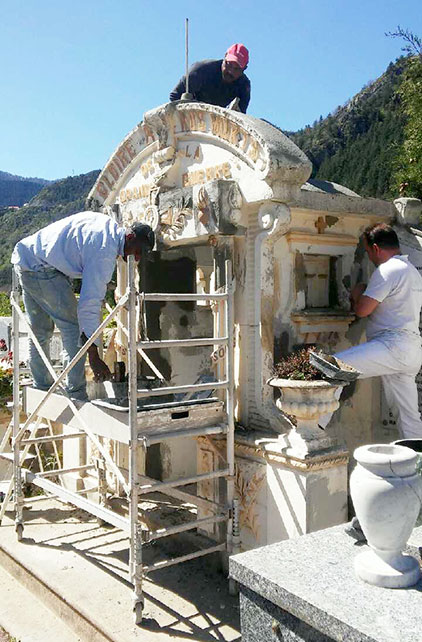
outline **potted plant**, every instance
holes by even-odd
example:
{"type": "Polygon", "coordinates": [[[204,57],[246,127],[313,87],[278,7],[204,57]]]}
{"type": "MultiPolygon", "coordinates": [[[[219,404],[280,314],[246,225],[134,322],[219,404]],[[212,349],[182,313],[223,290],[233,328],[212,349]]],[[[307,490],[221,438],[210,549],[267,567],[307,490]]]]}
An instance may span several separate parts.
{"type": "Polygon", "coordinates": [[[0,340],[0,426],[9,424],[11,416],[11,412],[7,405],[8,402],[12,401],[13,397],[13,368],[12,353],[7,351],[7,350],[4,340],[0,340]]]}
{"type": "Polygon", "coordinates": [[[289,440],[290,444],[300,445],[305,453],[312,450],[319,450],[330,446],[332,442],[319,427],[318,423],[321,416],[335,411],[339,406],[339,392],[346,383],[337,381],[331,382],[324,379],[322,373],[311,364],[309,358],[309,353],[312,348],[308,347],[293,353],[282,359],[275,365],[274,374],[267,383],[281,392],[276,401],[277,407],[284,413],[293,417],[295,425],[289,433],[289,440]]]}

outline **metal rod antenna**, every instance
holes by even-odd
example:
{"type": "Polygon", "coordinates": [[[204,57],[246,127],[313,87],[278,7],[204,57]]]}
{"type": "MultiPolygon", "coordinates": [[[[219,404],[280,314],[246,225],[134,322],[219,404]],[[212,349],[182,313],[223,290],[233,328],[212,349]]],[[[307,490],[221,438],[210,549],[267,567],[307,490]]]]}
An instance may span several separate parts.
{"type": "Polygon", "coordinates": [[[180,99],[183,101],[193,101],[193,95],[189,91],[189,73],[188,52],[189,44],[188,40],[189,26],[189,20],[187,17],[185,20],[185,92],[182,94],[180,99]]]}
{"type": "Polygon", "coordinates": [[[186,84],[185,82],[186,88],[186,93],[189,93],[189,67],[188,63],[189,41],[189,20],[190,19],[186,18],[185,23],[185,51],[186,79],[186,84]]]}

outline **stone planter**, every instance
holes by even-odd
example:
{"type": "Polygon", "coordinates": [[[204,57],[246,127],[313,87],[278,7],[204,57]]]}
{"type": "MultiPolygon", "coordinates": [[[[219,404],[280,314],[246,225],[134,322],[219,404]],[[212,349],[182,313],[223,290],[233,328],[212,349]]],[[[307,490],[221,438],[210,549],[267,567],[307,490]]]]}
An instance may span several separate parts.
{"type": "Polygon", "coordinates": [[[272,378],[268,382],[271,386],[279,389],[281,394],[276,401],[277,407],[285,413],[294,417],[296,421],[296,427],[291,429],[286,438],[287,444],[292,451],[304,455],[310,452],[332,447],[334,443],[318,425],[319,418],[338,409],[339,405],[339,392],[345,384],[333,384],[326,381],[318,380],[307,381],[272,378]]]}
{"type": "Polygon", "coordinates": [[[361,446],[355,450],[354,456],[358,463],[351,476],[350,483],[351,494],[357,517],[368,541],[371,550],[363,552],[355,558],[355,571],[358,577],[371,584],[389,588],[402,588],[414,585],[420,577],[419,565],[416,559],[402,553],[414,526],[420,508],[422,492],[422,479],[416,472],[417,453],[403,446],[388,444],[361,446]]]}

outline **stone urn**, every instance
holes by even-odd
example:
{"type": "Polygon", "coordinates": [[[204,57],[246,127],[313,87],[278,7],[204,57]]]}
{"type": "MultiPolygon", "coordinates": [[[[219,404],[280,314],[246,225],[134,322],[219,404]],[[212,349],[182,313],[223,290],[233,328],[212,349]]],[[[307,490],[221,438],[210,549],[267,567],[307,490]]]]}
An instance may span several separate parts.
{"type": "Polygon", "coordinates": [[[311,452],[330,448],[334,445],[334,441],[326,435],[324,431],[318,426],[318,422],[321,417],[338,409],[340,392],[345,384],[333,383],[321,380],[300,380],[271,378],[268,382],[271,386],[280,390],[280,396],[276,401],[276,406],[286,414],[294,417],[296,424],[290,431],[286,438],[286,444],[292,454],[306,455],[311,452]]]}
{"type": "Polygon", "coordinates": [[[358,464],[352,473],[350,481],[351,496],[359,522],[368,542],[370,549],[363,552],[356,557],[354,564],[357,576],[370,584],[388,588],[402,588],[414,585],[420,578],[420,570],[418,562],[415,558],[402,552],[413,529],[420,509],[422,493],[422,478],[416,474],[417,453],[406,447],[392,444],[377,444],[358,447],[353,454],[358,464]]]}
{"type": "MultiPolygon", "coordinates": [[[[391,442],[394,444],[404,446],[411,449],[417,454],[416,471],[417,474],[422,477],[422,439],[412,438],[414,439],[402,439],[391,442]]],[[[422,525],[422,504],[415,525],[417,527],[422,525]]]]}

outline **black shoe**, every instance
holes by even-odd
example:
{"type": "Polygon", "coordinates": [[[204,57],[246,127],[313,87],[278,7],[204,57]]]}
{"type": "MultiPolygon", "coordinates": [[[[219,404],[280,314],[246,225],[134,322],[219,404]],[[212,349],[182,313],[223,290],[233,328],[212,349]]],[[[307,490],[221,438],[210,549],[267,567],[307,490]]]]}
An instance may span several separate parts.
{"type": "Polygon", "coordinates": [[[354,539],[359,542],[366,543],[367,541],[366,537],[356,516],[351,521],[345,528],[345,532],[354,539]]]}

